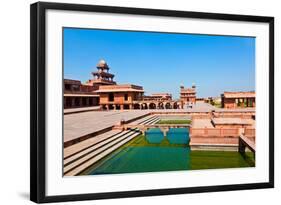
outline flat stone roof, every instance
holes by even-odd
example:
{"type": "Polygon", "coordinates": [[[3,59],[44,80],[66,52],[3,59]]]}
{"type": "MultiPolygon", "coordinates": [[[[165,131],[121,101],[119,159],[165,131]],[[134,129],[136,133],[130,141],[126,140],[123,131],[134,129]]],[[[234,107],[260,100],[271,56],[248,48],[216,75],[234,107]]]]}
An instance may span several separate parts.
{"type": "Polygon", "coordinates": [[[100,85],[99,90],[95,91],[95,93],[99,93],[112,92],[144,92],[143,87],[141,86],[139,86],[131,84],[124,84],[120,85],[107,85],[101,86],[100,85]]]}
{"type": "Polygon", "coordinates": [[[223,118],[219,117],[221,118],[212,118],[212,122],[216,125],[252,125],[253,121],[252,119],[248,119],[236,118],[223,118]]]}
{"type": "Polygon", "coordinates": [[[95,93],[91,94],[92,93],[86,94],[72,93],[73,94],[68,93],[63,95],[65,96],[63,97],[99,97],[99,95],[97,94],[93,94],[95,93]]]}
{"type": "Polygon", "coordinates": [[[255,98],[255,92],[224,92],[223,95],[225,98],[255,98]]]}

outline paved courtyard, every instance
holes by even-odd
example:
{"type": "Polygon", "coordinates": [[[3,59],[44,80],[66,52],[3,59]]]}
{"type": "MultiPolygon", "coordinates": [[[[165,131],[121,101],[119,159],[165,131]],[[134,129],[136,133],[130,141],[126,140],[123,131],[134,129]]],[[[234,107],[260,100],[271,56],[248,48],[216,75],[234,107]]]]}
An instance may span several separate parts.
{"type": "Polygon", "coordinates": [[[211,112],[212,110],[216,110],[217,108],[208,103],[202,102],[196,102],[196,104],[192,106],[192,108],[183,109],[186,111],[195,112],[211,112]]]}
{"type": "MultiPolygon", "coordinates": [[[[81,108],[71,109],[66,109],[64,117],[64,142],[66,142],[104,129],[112,126],[120,122],[122,119],[126,121],[140,117],[154,111],[158,112],[161,111],[161,112],[165,111],[178,113],[189,112],[210,112],[214,110],[219,112],[223,112],[225,111],[229,112],[233,111],[237,112],[242,111],[254,111],[254,108],[228,109],[217,108],[207,103],[203,102],[198,102],[191,108],[184,109],[150,110],[122,110],[100,111],[97,110],[98,107],[81,108]]],[[[195,127],[211,127],[212,125],[208,122],[203,120],[195,123],[195,127]]]]}
{"type": "Polygon", "coordinates": [[[64,142],[66,142],[79,137],[98,131],[109,127],[118,123],[123,119],[127,121],[128,120],[136,118],[146,114],[150,112],[149,110],[125,110],[123,111],[92,111],[72,114],[64,115],[64,142]]]}

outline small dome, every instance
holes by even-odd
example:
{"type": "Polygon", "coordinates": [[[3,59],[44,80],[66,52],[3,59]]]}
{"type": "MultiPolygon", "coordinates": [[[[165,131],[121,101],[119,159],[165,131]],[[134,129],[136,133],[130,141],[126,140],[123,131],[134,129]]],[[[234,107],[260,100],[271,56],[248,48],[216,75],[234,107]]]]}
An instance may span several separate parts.
{"type": "Polygon", "coordinates": [[[97,67],[109,68],[108,67],[108,66],[105,60],[102,59],[98,62],[97,67]]]}
{"type": "Polygon", "coordinates": [[[99,62],[99,64],[106,64],[105,60],[101,59],[99,62]]]}

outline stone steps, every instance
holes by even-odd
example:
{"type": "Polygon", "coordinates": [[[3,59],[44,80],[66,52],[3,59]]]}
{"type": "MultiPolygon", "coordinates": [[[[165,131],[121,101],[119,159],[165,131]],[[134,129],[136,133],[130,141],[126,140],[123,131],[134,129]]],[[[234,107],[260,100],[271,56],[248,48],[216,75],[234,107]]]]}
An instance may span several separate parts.
{"type": "Polygon", "coordinates": [[[98,149],[114,140],[119,138],[130,132],[129,130],[127,131],[121,132],[98,143],[93,145],[93,146],[88,147],[87,149],[81,150],[74,155],[65,159],[64,162],[64,166],[66,166],[70,163],[88,154],[93,151],[98,149]]]}
{"type": "Polygon", "coordinates": [[[141,123],[139,124],[146,125],[147,125],[152,122],[156,119],[158,118],[155,116],[154,116],[147,121],[143,123],[141,123]]]}
{"type": "Polygon", "coordinates": [[[76,157],[71,158],[74,160],[68,160],[66,164],[67,164],[64,168],[64,174],[67,176],[71,176],[76,175],[80,173],[90,166],[92,165],[118,148],[135,137],[139,135],[139,132],[135,130],[130,130],[125,133],[125,134],[115,138],[111,140],[106,141],[103,145],[98,148],[91,148],[91,150],[84,151],[86,152],[78,153],[76,157]]]}
{"type": "Polygon", "coordinates": [[[153,118],[155,116],[148,115],[150,116],[147,116],[138,120],[134,121],[128,124],[141,124],[153,118]]]}
{"type": "Polygon", "coordinates": [[[144,124],[150,121],[156,117],[154,116],[151,117],[136,124],[144,124]]]}
{"type": "Polygon", "coordinates": [[[157,117],[148,124],[146,125],[151,125],[155,124],[159,121],[161,120],[157,117]]]}
{"type": "Polygon", "coordinates": [[[115,136],[121,133],[123,131],[117,130],[112,130],[110,131],[95,137],[90,138],[86,140],[82,141],[78,143],[65,148],[64,149],[64,159],[66,159],[76,154],[77,153],[89,148],[90,147],[95,145],[105,140],[115,136]]]}

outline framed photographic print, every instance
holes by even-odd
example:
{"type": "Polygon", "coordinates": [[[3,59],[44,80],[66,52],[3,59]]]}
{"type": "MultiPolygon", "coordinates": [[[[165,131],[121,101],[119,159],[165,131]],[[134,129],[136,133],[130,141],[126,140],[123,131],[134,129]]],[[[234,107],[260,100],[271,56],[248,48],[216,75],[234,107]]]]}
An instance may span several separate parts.
{"type": "Polygon", "coordinates": [[[270,17],[134,8],[40,2],[31,5],[31,168],[30,199],[38,203],[51,202],[176,194],[264,188],[274,188],[274,18],[270,17]]]}

